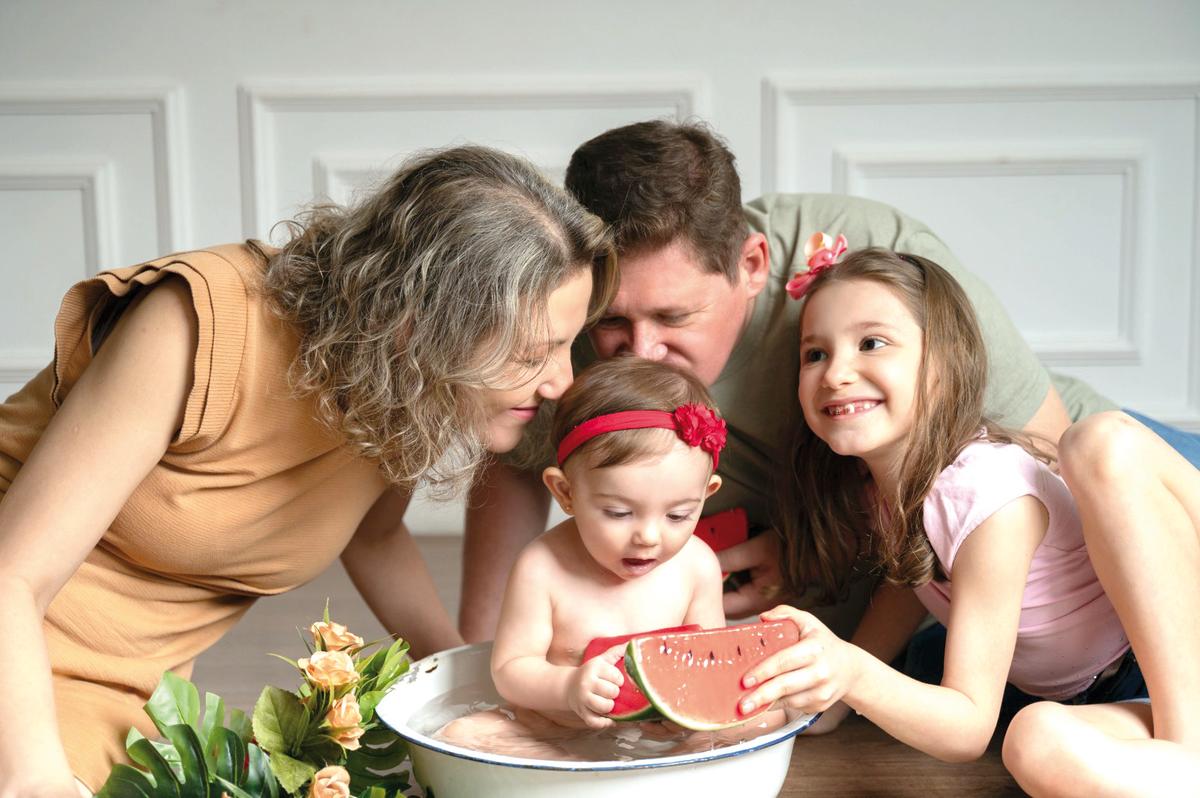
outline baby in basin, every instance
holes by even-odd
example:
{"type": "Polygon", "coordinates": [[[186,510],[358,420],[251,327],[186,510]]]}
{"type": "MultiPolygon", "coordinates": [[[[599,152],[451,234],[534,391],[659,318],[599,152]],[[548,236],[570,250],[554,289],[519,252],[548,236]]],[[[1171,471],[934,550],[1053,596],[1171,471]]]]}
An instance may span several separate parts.
{"type": "Polygon", "coordinates": [[[490,666],[498,692],[517,709],[476,713],[448,724],[437,736],[460,745],[525,756],[560,759],[568,754],[555,742],[577,736],[580,728],[601,729],[612,725],[611,712],[623,678],[616,665],[625,652],[623,643],[583,663],[583,653],[590,640],[694,623],[706,628],[724,626],[721,571],[715,553],[692,534],[707,498],[722,484],[715,470],[725,439],[725,426],[703,385],[692,374],[668,365],[623,356],[599,363],[581,373],[559,403],[552,427],[558,466],[546,468],[542,479],[564,512],[572,516],[528,545],[521,553],[509,577],[490,666]]]}

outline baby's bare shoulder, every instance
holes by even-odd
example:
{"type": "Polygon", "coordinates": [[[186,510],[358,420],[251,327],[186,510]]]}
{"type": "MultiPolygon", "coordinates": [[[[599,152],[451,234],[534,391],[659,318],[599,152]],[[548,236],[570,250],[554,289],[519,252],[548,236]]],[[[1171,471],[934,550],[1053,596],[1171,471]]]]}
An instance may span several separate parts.
{"type": "Polygon", "coordinates": [[[678,554],[676,558],[681,560],[681,564],[700,577],[705,578],[711,577],[713,573],[720,574],[720,565],[717,556],[709,546],[697,537],[692,536],[678,554]]]}
{"type": "Polygon", "coordinates": [[[567,519],[536,538],[525,546],[520,553],[515,568],[543,568],[554,565],[559,567],[572,556],[574,544],[578,537],[572,519],[567,519]]]}

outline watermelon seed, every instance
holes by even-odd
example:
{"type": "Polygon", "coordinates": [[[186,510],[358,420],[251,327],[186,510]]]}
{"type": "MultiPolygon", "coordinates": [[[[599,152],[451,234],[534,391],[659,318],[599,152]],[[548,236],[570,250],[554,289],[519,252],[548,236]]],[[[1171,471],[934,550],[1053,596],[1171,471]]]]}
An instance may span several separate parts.
{"type": "Polygon", "coordinates": [[[710,650],[709,656],[709,660],[711,661],[715,661],[715,652],[710,650]]]}
{"type": "Polygon", "coordinates": [[[742,655],[742,650],[739,644],[737,647],[737,653],[740,658],[742,655]]]}

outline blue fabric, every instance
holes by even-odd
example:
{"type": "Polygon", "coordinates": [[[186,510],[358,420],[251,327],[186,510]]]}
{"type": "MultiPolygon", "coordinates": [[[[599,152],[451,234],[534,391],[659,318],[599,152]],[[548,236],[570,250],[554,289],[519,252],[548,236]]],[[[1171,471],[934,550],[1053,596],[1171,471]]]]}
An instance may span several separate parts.
{"type": "Polygon", "coordinates": [[[1123,411],[1148,427],[1198,469],[1200,469],[1200,434],[1187,432],[1156,421],[1132,410],[1127,409],[1123,411]]]}
{"type": "MultiPolygon", "coordinates": [[[[1099,680],[1081,693],[1059,703],[1074,705],[1111,703],[1147,698],[1148,694],[1144,679],[1131,649],[1123,659],[1116,673],[1107,678],[1099,680]]],[[[947,631],[943,625],[936,623],[914,634],[905,655],[902,670],[907,675],[927,684],[940,684],[943,674],[947,631]]],[[[1045,699],[1027,694],[1011,684],[1006,684],[1002,699],[997,729],[1004,730],[1018,711],[1028,705],[1045,699]]]]}

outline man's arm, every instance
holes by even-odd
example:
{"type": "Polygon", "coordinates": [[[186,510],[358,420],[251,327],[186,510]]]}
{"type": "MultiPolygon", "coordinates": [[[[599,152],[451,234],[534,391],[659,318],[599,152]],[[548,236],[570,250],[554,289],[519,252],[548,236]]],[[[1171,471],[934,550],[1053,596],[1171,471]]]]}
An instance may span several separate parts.
{"type": "Polygon", "coordinates": [[[1062,435],[1072,422],[1064,403],[1055,387],[1051,385],[1041,405],[1030,420],[1023,426],[1023,431],[1037,438],[1044,439],[1057,446],[1062,435]]]}
{"type": "Polygon", "coordinates": [[[546,529],[549,510],[549,495],[537,473],[521,470],[497,460],[486,467],[471,490],[467,507],[463,554],[463,577],[458,629],[467,643],[494,639],[507,578],[522,548],[546,529]]]}
{"type": "Polygon", "coordinates": [[[417,658],[460,645],[462,641],[438,595],[431,575],[421,553],[402,519],[411,494],[387,489],[363,518],[354,536],[342,553],[341,559],[351,580],[368,606],[389,633],[397,634],[409,641],[413,657],[417,658]]]}

